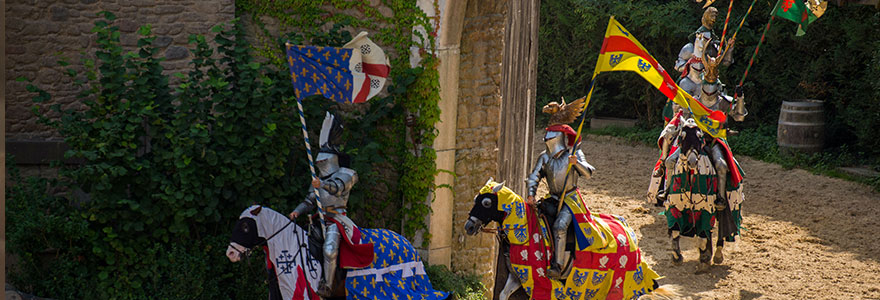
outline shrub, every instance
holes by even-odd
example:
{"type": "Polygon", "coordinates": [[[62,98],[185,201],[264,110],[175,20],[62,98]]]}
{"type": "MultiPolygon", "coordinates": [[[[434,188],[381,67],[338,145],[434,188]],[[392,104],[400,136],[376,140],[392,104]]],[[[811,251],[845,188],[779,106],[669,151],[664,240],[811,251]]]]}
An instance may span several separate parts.
{"type": "Polygon", "coordinates": [[[474,300],[484,300],[486,289],[483,285],[478,275],[466,273],[455,273],[450,270],[444,265],[432,265],[427,267],[425,271],[430,279],[434,289],[444,291],[449,291],[452,295],[451,299],[474,300]]]}
{"type": "MultiPolygon", "coordinates": [[[[94,59],[83,59],[84,74],[68,71],[82,91],[78,98],[85,108],[78,110],[63,110],[59,104],[43,107],[52,95],[31,84],[27,89],[34,93],[35,111],[43,122],[57,129],[71,149],[64,156],[81,160],[81,164],[61,167],[58,180],[24,179],[9,190],[10,252],[21,257],[21,268],[10,273],[11,282],[37,295],[64,299],[98,298],[103,299],[266,299],[265,268],[258,255],[241,264],[231,264],[224,255],[231,226],[242,209],[256,202],[287,212],[304,198],[309,175],[301,129],[287,70],[253,60],[240,23],[212,28],[216,48],[210,46],[205,36],[191,35],[193,60],[188,74],[173,74],[180,80],[174,87],[163,71],[149,24],[140,28],[136,51],[128,52],[120,45],[120,35],[113,13],[102,12],[105,18],[94,25],[98,48],[94,52],[94,59]],[[67,198],[54,196],[46,190],[57,186],[86,195],[83,200],[70,194],[67,198]]],[[[353,164],[362,171],[360,187],[352,192],[352,207],[375,201],[375,187],[383,188],[392,196],[397,173],[389,177],[371,176],[370,165],[393,159],[400,149],[382,146],[390,143],[401,148],[409,144],[390,139],[376,128],[404,120],[395,103],[412,92],[406,88],[417,81],[419,68],[395,76],[389,95],[349,115],[347,152],[355,154],[353,164]]],[[[326,100],[304,100],[306,117],[314,133],[332,103],[326,100]]],[[[305,38],[291,32],[287,37],[302,42],[305,38]]],[[[342,40],[321,35],[325,41],[342,40]]]]}

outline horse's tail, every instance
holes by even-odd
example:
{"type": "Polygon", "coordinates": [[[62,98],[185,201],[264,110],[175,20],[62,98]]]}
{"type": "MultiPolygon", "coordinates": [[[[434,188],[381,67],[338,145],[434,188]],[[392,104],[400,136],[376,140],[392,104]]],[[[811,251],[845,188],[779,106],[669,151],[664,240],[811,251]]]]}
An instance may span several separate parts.
{"type": "Polygon", "coordinates": [[[641,299],[676,299],[681,296],[680,292],[681,286],[672,284],[665,284],[655,289],[650,293],[641,297],[641,299]]]}

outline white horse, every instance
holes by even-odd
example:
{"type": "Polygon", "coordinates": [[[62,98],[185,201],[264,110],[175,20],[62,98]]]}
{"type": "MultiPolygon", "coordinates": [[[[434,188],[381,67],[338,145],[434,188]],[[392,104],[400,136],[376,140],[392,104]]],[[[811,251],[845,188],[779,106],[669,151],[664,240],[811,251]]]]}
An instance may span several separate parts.
{"type": "MultiPolygon", "coordinates": [[[[310,236],[300,227],[285,216],[269,208],[255,205],[246,209],[240,216],[232,231],[231,241],[226,251],[226,256],[233,262],[237,262],[253,248],[261,246],[267,257],[267,268],[275,272],[270,272],[270,299],[319,299],[315,291],[322,274],[321,251],[310,252],[310,236]]],[[[339,287],[344,287],[344,295],[349,299],[422,299],[433,300],[446,299],[450,294],[434,290],[425,272],[423,263],[411,243],[398,234],[386,229],[374,229],[358,228],[360,234],[358,244],[374,244],[374,252],[372,264],[364,268],[337,271],[337,277],[345,276],[344,280],[335,280],[339,287]]],[[[341,289],[334,288],[334,296],[342,296],[341,289]]]]}

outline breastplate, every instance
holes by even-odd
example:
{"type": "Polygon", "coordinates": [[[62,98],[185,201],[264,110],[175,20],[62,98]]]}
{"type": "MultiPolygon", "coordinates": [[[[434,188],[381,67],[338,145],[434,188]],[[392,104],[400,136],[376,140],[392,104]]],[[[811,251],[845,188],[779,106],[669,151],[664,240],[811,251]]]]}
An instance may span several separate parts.
{"type": "Polygon", "coordinates": [[[569,175],[566,184],[566,179],[565,172],[568,167],[568,155],[564,154],[557,158],[552,158],[543,166],[543,170],[548,187],[548,189],[551,194],[559,196],[563,193],[563,188],[570,190],[576,187],[577,181],[579,176],[574,168],[572,168],[569,175]]]}
{"type": "MultiPolygon", "coordinates": [[[[324,188],[319,189],[319,193],[321,205],[325,208],[346,207],[349,194],[348,192],[344,192],[339,195],[333,195],[326,191],[324,188]]],[[[311,187],[309,193],[314,193],[311,187]]]]}

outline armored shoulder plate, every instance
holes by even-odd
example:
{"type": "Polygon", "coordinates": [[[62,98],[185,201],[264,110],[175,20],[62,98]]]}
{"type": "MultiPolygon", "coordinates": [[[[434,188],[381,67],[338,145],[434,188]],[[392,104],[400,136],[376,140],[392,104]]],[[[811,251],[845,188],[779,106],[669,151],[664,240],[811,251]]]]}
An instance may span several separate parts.
{"type": "Polygon", "coordinates": [[[344,183],[344,191],[350,191],[354,184],[357,183],[358,178],[357,173],[355,170],[348,168],[342,167],[336,172],[331,176],[331,179],[336,179],[344,183]]]}

